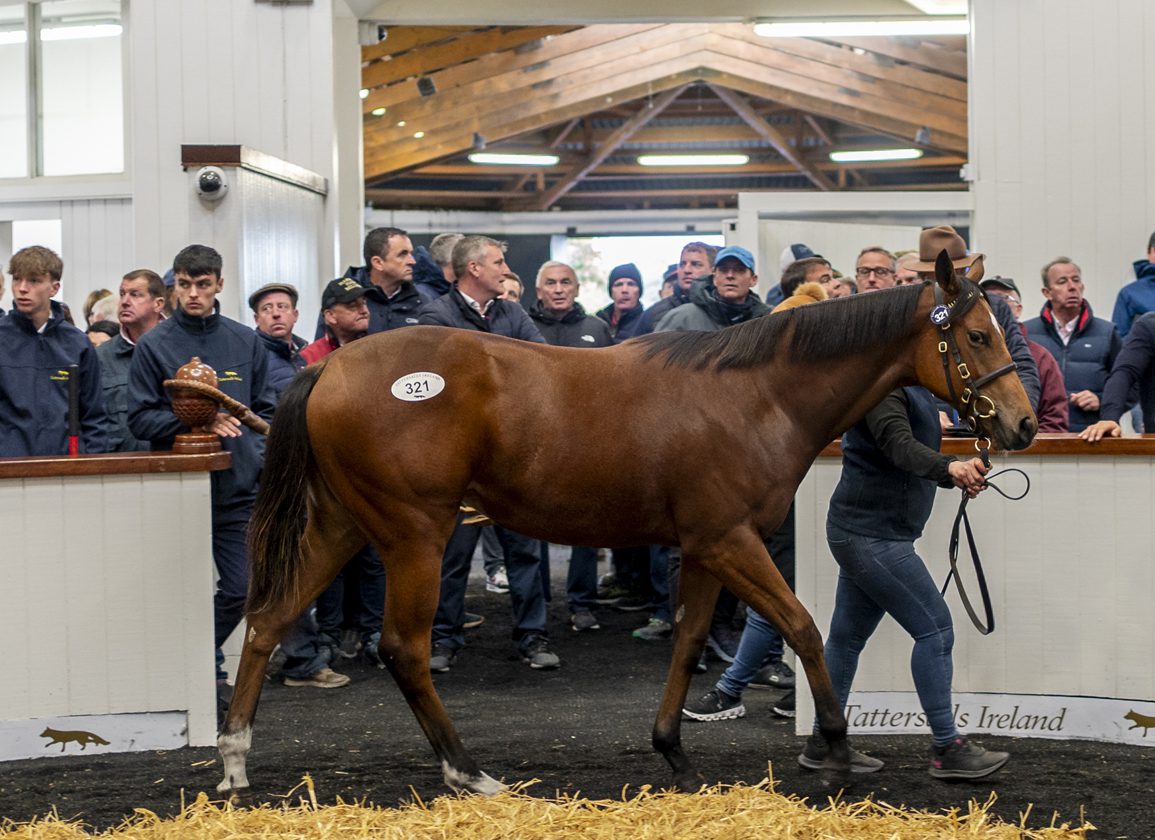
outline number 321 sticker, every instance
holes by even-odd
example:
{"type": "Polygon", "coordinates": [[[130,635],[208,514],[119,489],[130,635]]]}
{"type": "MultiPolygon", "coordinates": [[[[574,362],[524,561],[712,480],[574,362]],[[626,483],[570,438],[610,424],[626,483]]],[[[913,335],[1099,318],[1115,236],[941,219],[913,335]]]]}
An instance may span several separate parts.
{"type": "Polygon", "coordinates": [[[393,396],[400,400],[413,402],[427,400],[442,392],[445,386],[445,380],[437,373],[421,371],[408,374],[395,380],[390,388],[393,396]]]}

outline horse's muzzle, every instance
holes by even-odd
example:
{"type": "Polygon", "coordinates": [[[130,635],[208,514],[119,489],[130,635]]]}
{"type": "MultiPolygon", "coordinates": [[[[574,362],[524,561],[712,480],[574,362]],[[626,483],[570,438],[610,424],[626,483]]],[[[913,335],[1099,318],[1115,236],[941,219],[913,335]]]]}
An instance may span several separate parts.
{"type": "Polygon", "coordinates": [[[997,428],[994,432],[993,438],[1000,449],[1009,450],[1019,450],[1027,448],[1032,442],[1038,430],[1038,425],[1034,414],[1022,416],[1016,426],[1005,426],[1001,423],[997,424],[997,428]]]}

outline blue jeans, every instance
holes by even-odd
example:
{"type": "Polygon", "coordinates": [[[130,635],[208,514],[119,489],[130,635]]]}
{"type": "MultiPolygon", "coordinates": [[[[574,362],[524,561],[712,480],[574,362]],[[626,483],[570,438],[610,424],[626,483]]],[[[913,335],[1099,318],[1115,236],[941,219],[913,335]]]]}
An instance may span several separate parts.
{"type": "MultiPolygon", "coordinates": [[[[723,673],[716,687],[732,697],[740,697],[759,669],[768,661],[782,659],[784,652],[784,642],[777,629],[751,608],[747,607],[745,624],[734,660],[723,673]]],[[[764,545],[783,578],[793,592],[795,585],[795,506],[793,501],[781,526],[768,538],[764,540],[764,545]]]]}
{"type": "MultiPolygon", "coordinates": [[[[494,525],[495,530],[506,557],[513,617],[512,637],[519,651],[523,651],[535,637],[546,636],[547,609],[542,588],[539,541],[494,525]]],[[[480,536],[480,527],[462,524],[463,515],[459,515],[458,522],[447,544],[442,561],[440,596],[432,630],[432,642],[457,650],[465,645],[464,632],[465,596],[472,558],[480,536]]]]}
{"type": "Polygon", "coordinates": [[[759,669],[770,659],[781,659],[784,652],[783,639],[776,629],[751,608],[746,607],[746,621],[734,660],[726,669],[717,683],[717,687],[729,696],[740,697],[759,669]]]}
{"type": "Polygon", "coordinates": [[[313,607],[311,603],[298,618],[283,638],[281,646],[286,658],[282,671],[284,676],[299,679],[307,679],[329,665],[329,656],[320,644],[318,627],[315,620],[313,607]]]}
{"type": "MultiPolygon", "coordinates": [[[[573,546],[571,551],[566,584],[567,603],[571,612],[583,609],[591,609],[597,606],[597,567],[598,553],[596,548],[580,546],[573,546]]],[[[548,552],[548,544],[543,542],[543,552],[548,552]]]]}
{"type": "Polygon", "coordinates": [[[381,637],[386,582],[383,564],[372,545],[366,543],[346,564],[316,601],[316,621],[321,632],[337,643],[341,640],[343,626],[358,630],[363,644],[381,637]]]}
{"type": "Polygon", "coordinates": [[[218,680],[224,679],[222,646],[243,618],[249,579],[249,566],[247,552],[246,535],[252,508],[252,501],[212,507],[212,554],[218,577],[214,599],[214,629],[218,680]]]}
{"type": "Polygon", "coordinates": [[[945,745],[958,736],[952,713],[951,687],[953,672],[952,652],[954,636],[950,611],[911,541],[880,539],[847,532],[828,522],[827,535],[829,547],[840,568],[833,616],[823,655],[839,702],[845,707],[862,650],[885,614],[891,615],[915,642],[910,661],[913,680],[936,745],[945,745]]]}

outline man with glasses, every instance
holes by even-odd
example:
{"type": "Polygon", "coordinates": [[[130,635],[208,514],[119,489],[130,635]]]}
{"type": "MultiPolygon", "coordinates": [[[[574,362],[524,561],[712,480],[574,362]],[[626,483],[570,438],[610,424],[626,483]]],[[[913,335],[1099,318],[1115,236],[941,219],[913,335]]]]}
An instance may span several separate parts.
{"type": "Polygon", "coordinates": [[[895,258],[890,252],[879,246],[872,246],[863,249],[858,256],[856,263],[856,277],[859,293],[870,292],[894,287],[896,283],[895,266],[895,258]]]}

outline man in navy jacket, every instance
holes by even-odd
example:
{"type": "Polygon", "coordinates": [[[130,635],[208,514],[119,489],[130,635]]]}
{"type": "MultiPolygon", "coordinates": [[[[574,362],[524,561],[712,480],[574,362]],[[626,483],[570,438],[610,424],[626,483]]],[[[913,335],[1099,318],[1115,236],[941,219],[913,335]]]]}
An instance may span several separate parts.
{"type": "Polygon", "coordinates": [[[1122,343],[1112,322],[1094,316],[1083,295],[1084,286],[1079,267],[1066,257],[1059,257],[1045,265],[1041,272],[1044,285],[1042,292],[1047,301],[1038,317],[1025,323],[1030,338],[1047,349],[1060,365],[1069,400],[1069,431],[1077,432],[1098,421],[1103,390],[1122,343]]]}
{"type": "Polygon", "coordinates": [[[69,453],[69,386],[70,366],[75,365],[79,381],[79,453],[103,453],[107,448],[107,417],[102,394],[100,368],[95,349],[84,333],[64,320],[62,306],[51,299],[59,290],[63,267],[60,257],[48,248],[32,245],[13,254],[7,271],[12,275],[13,310],[0,320],[0,458],[36,455],[64,455],[69,453]]]}
{"type": "MultiPolygon", "coordinates": [[[[154,451],[170,449],[176,434],[191,431],[172,413],[171,400],[162,383],[195,356],[216,371],[219,389],[270,421],[276,398],[267,378],[268,352],[253,329],[219,314],[217,295],[223,286],[221,257],[212,247],[191,244],[176,256],[173,266],[176,306],[173,315],[142,337],[131,362],[129,381],[129,427],[135,437],[149,441],[154,451]]],[[[224,677],[219,649],[242,619],[248,583],[248,563],[245,534],[258,487],[265,442],[264,436],[243,427],[234,416],[219,412],[210,427],[233,457],[231,469],[211,472],[213,558],[220,578],[214,598],[215,639],[218,650],[218,680],[224,677]]]]}
{"type": "MultiPolygon", "coordinates": [[[[520,304],[499,298],[504,291],[505,244],[483,236],[464,236],[453,249],[453,264],[456,281],[451,291],[421,309],[419,324],[445,326],[491,333],[544,344],[544,338],[520,304]]],[[[523,661],[535,670],[556,669],[561,662],[550,649],[545,627],[547,615],[539,558],[540,542],[495,525],[495,530],[506,556],[513,613],[513,641],[523,661]]],[[[441,592],[432,635],[433,646],[430,667],[433,672],[448,672],[458,652],[464,645],[464,599],[471,559],[481,532],[477,526],[463,524],[461,515],[443,555],[441,592]]]]}

